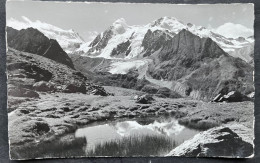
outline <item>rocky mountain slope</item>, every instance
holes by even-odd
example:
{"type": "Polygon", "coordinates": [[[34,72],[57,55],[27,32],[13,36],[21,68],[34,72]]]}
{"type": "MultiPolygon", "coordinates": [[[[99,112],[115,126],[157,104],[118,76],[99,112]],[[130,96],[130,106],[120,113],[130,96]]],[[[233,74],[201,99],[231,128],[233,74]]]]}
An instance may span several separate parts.
{"type": "MultiPolygon", "coordinates": [[[[234,90],[240,91],[244,94],[248,94],[254,91],[253,82],[253,67],[249,64],[239,58],[235,58],[229,55],[224,51],[210,38],[200,38],[189,31],[185,29],[181,31],[171,39],[163,43],[160,53],[156,54],[146,53],[146,55],[150,55],[153,60],[153,64],[150,64],[149,70],[149,74],[155,79],[161,80],[174,81],[171,88],[184,96],[190,96],[199,99],[210,99],[221,91],[226,91],[224,93],[234,90]]],[[[152,40],[158,41],[161,39],[155,36],[152,40]]],[[[149,48],[148,51],[152,51],[149,48]]]]}
{"type": "Polygon", "coordinates": [[[61,48],[59,44],[56,40],[50,39],[38,30],[33,28],[29,28],[20,30],[21,31],[11,28],[12,27],[7,27],[7,40],[8,46],[17,50],[21,51],[40,55],[66,65],[72,68],[74,68],[74,66],[71,60],[68,56],[66,52],[61,48]]]}
{"type": "Polygon", "coordinates": [[[8,112],[19,106],[21,102],[29,101],[34,100],[40,98],[40,94],[44,93],[50,94],[55,92],[72,93],[92,94],[104,96],[111,95],[105,91],[103,87],[94,84],[90,79],[92,75],[87,76],[86,73],[84,75],[80,72],[70,68],[64,64],[60,64],[52,60],[42,56],[15,50],[16,49],[9,48],[7,52],[7,59],[8,81],[8,112]]]}
{"type": "Polygon", "coordinates": [[[55,26],[38,20],[34,21],[29,20],[27,17],[23,16],[22,17],[22,21],[17,20],[12,18],[8,20],[7,21],[7,26],[11,27],[17,30],[25,29],[29,28],[33,28],[37,29],[47,37],[50,39],[52,39],[57,40],[57,41],[64,50],[66,53],[70,53],[79,48],[81,44],[84,44],[85,42],[81,36],[78,33],[71,29],[69,30],[65,30],[55,26]]]}
{"type": "Polygon", "coordinates": [[[31,82],[33,83],[41,81],[53,82],[57,86],[64,86],[70,84],[74,84],[78,85],[82,82],[87,82],[87,77],[84,76],[79,72],[70,68],[66,65],[57,63],[57,62],[42,56],[29,53],[23,52],[10,48],[9,48],[7,52],[7,67],[9,79],[9,85],[16,81],[20,81],[22,82],[13,84],[26,88],[23,84],[29,85],[31,79],[35,82],[31,82]]]}

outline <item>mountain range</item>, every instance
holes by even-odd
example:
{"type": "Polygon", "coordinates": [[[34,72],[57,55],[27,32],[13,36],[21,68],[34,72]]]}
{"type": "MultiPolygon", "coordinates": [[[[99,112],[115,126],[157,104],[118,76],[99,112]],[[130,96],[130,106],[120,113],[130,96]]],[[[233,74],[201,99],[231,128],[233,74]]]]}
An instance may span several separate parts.
{"type": "Polygon", "coordinates": [[[148,80],[151,84],[170,89],[185,97],[188,96],[197,99],[210,100],[220,92],[225,93],[236,90],[246,95],[254,91],[253,78],[253,59],[254,41],[253,37],[243,38],[244,37],[232,38],[227,38],[210,30],[200,26],[196,26],[190,23],[186,24],[172,17],[162,17],[146,25],[129,26],[123,18],[117,20],[103,32],[97,35],[95,39],[89,43],[85,43],[78,34],[71,30],[66,31],[54,26],[43,23],[39,21],[33,22],[24,18],[27,22],[25,26],[15,27],[20,24],[13,19],[9,25],[16,29],[31,26],[32,28],[21,29],[20,31],[10,28],[7,29],[8,37],[8,46],[18,50],[32,53],[42,55],[73,68],[74,66],[83,73],[96,72],[96,73],[105,72],[112,74],[131,74],[135,71],[138,80],[148,80]],[[48,52],[44,51],[55,44],[55,53],[48,52]],[[57,59],[63,57],[56,55],[62,53],[64,57],[65,61],[57,59]],[[34,39],[38,40],[35,43],[34,39]]]}
{"type": "Polygon", "coordinates": [[[168,35],[163,40],[172,38],[182,30],[184,29],[189,31],[195,35],[199,36],[201,38],[211,38],[215,42],[226,52],[232,56],[240,58],[249,63],[252,59],[251,54],[253,53],[253,49],[254,41],[252,37],[245,38],[241,37],[235,38],[227,38],[212,31],[204,27],[194,25],[190,23],[186,24],[172,17],[163,17],[143,26],[129,26],[123,18],[117,20],[106,30],[98,35],[89,45],[85,50],[81,48],[86,55],[90,55],[108,58],[118,58],[118,56],[114,55],[117,48],[124,45],[127,56],[121,57],[120,58],[124,58],[128,59],[137,57],[141,57],[145,51],[143,44],[143,39],[151,32],[156,32],[159,38],[161,35],[168,35]],[[129,44],[128,48],[125,47],[129,44]]]}

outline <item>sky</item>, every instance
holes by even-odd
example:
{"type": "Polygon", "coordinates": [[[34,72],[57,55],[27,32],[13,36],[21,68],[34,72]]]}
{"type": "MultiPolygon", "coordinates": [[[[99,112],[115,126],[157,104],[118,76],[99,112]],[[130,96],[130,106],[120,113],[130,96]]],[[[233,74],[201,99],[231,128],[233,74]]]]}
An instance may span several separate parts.
{"type": "Polygon", "coordinates": [[[216,31],[221,34],[226,35],[226,37],[239,36],[247,37],[253,34],[254,10],[253,4],[224,4],[192,5],[161,4],[135,3],[98,3],[70,2],[72,3],[64,2],[51,2],[29,1],[25,0],[21,1],[12,0],[7,2],[6,9],[7,21],[13,18],[22,21],[22,15],[28,18],[32,21],[40,20],[40,21],[54,25],[63,29],[72,29],[79,33],[86,41],[90,40],[98,33],[102,32],[110,26],[115,21],[120,18],[124,18],[128,25],[145,25],[164,16],[172,16],[184,22],[206,27],[216,31]]]}

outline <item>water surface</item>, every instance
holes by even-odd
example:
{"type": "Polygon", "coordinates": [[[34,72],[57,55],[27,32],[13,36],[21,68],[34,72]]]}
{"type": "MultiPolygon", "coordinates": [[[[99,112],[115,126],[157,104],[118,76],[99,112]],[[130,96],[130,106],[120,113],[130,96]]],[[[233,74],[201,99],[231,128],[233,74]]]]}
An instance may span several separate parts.
{"type": "Polygon", "coordinates": [[[97,125],[84,127],[77,130],[75,134],[76,137],[85,137],[87,141],[86,150],[87,155],[103,155],[108,156],[113,155],[122,156],[120,155],[129,156],[131,152],[133,156],[138,150],[142,151],[145,150],[149,153],[142,153],[148,155],[161,155],[165,154],[175,147],[181,144],[186,140],[191,138],[200,131],[198,131],[191,129],[179,124],[177,120],[173,118],[163,118],[158,118],[154,119],[148,118],[127,120],[121,121],[108,122],[104,124],[97,125]],[[147,150],[151,148],[155,148],[152,152],[147,150]],[[118,151],[125,151],[124,153],[118,153],[118,151]],[[132,145],[135,152],[131,151],[132,145]],[[114,148],[115,152],[111,152],[114,148]],[[163,147],[162,144],[166,144],[163,147]],[[99,152],[102,151],[102,153],[99,152]]]}

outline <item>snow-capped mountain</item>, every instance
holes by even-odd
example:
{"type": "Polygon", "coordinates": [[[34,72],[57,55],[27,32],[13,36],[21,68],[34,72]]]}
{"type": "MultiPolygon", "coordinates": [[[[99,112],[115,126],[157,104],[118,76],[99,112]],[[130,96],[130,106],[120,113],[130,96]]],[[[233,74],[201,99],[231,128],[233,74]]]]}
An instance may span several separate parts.
{"type": "Polygon", "coordinates": [[[230,91],[234,89],[234,81],[239,85],[235,89],[245,94],[245,90],[253,91],[253,80],[252,76],[253,68],[251,64],[254,40],[251,38],[227,38],[210,30],[200,26],[196,26],[190,23],[186,24],[172,17],[164,17],[142,26],[129,26],[123,18],[119,19],[112,24],[108,29],[101,33],[87,46],[83,55],[87,61],[82,61],[83,64],[93,61],[94,67],[98,67],[97,71],[106,71],[112,74],[127,74],[132,70],[138,73],[138,79],[145,79],[151,83],[161,87],[165,87],[176,92],[184,97],[189,96],[196,99],[209,99],[214,97],[221,91],[230,91]],[[103,62],[95,62],[96,57],[105,60],[109,60],[109,64],[101,68],[103,62]]]}
{"type": "Polygon", "coordinates": [[[65,52],[70,53],[74,51],[75,49],[79,48],[81,44],[85,43],[83,39],[80,37],[78,33],[71,29],[69,30],[65,30],[50,24],[45,23],[38,20],[34,21],[29,20],[27,17],[23,16],[22,17],[22,21],[17,20],[12,18],[8,20],[7,21],[7,26],[11,27],[18,30],[25,29],[31,27],[37,29],[50,39],[55,39],[65,51],[65,52]]]}
{"type": "Polygon", "coordinates": [[[144,52],[145,54],[143,41],[145,37],[150,33],[156,32],[159,37],[163,37],[167,40],[172,38],[182,30],[185,29],[202,38],[210,38],[214,41],[226,52],[232,56],[240,58],[248,62],[252,61],[251,53],[253,52],[254,40],[251,38],[227,38],[208,29],[204,27],[194,25],[190,23],[186,24],[172,17],[163,17],[157,20],[156,20],[149,24],[141,26],[129,26],[123,18],[116,20],[108,29],[97,36],[90,44],[82,46],[77,50],[83,52],[89,56],[95,56],[107,58],[120,58],[129,59],[138,57],[143,57],[144,52]]]}

